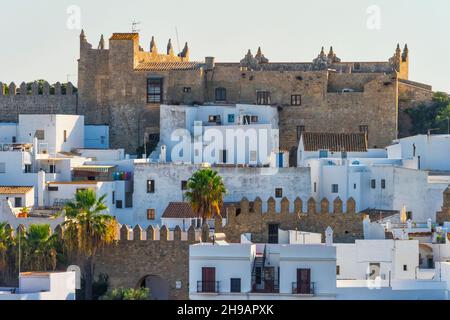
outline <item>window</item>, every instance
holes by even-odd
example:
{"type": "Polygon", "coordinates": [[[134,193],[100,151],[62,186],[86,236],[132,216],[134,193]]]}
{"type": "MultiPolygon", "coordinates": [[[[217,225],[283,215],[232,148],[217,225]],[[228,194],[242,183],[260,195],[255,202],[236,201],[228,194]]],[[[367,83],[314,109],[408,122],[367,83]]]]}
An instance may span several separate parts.
{"type": "Polygon", "coordinates": [[[115,191],[112,191],[112,202],[114,205],[115,201],[115,191]]]}
{"type": "Polygon", "coordinates": [[[384,189],[385,189],[386,185],[386,183],[385,179],[382,179],[381,182],[381,188],[384,189]]]}
{"type": "Polygon", "coordinates": [[[316,191],[317,193],[317,184],[318,183],[314,182],[314,189],[313,187],[315,193],[316,191]]]}
{"type": "Polygon", "coordinates": [[[234,123],[235,121],[235,115],[233,114],[228,114],[228,122],[230,123],[234,123]]]}
{"type": "Polygon", "coordinates": [[[319,150],[319,158],[327,158],[328,156],[328,150],[319,150]]]}
{"type": "Polygon", "coordinates": [[[338,264],[336,267],[336,275],[340,275],[340,267],[338,264]]]}
{"type": "Polygon", "coordinates": [[[163,80],[162,78],[150,78],[148,79],[147,80],[147,103],[160,103],[162,102],[163,80]]]}
{"type": "Polygon", "coordinates": [[[342,151],[341,154],[341,159],[347,159],[347,152],[346,151],[342,151]]]}
{"type": "Polygon", "coordinates": [[[183,90],[184,93],[190,93],[191,91],[191,87],[184,87],[183,90]]]}
{"type": "Polygon", "coordinates": [[[227,163],[227,150],[220,150],[219,157],[219,162],[222,163],[227,163]]]}
{"type": "Polygon", "coordinates": [[[299,141],[301,137],[301,135],[305,130],[305,126],[303,125],[299,126],[297,126],[297,141],[299,141]]]}
{"type": "Polygon", "coordinates": [[[257,151],[252,150],[251,152],[250,150],[250,161],[257,161],[257,151]]]}
{"type": "Polygon", "coordinates": [[[301,104],[301,95],[297,94],[293,95],[291,95],[291,105],[294,106],[300,106],[301,104]]]}
{"type": "Polygon", "coordinates": [[[48,186],[48,191],[58,191],[58,186],[48,186]]]}
{"type": "Polygon", "coordinates": [[[355,63],[354,65],[354,69],[357,70],[359,70],[361,66],[360,63],[355,63]]]}
{"type": "Polygon", "coordinates": [[[257,123],[258,121],[258,116],[251,116],[251,123],[257,123]]]}
{"type": "Polygon", "coordinates": [[[64,142],[67,142],[67,130],[64,130],[63,132],[63,136],[64,142]]]}
{"type": "Polygon", "coordinates": [[[353,187],[356,191],[357,186],[356,183],[354,183],[353,187]]]}
{"type": "Polygon", "coordinates": [[[360,125],[359,128],[359,132],[368,134],[368,126],[366,125],[360,125]]]}
{"type": "Polygon", "coordinates": [[[187,190],[187,183],[189,183],[185,180],[182,180],[181,183],[181,190],[187,190]]]}
{"type": "Polygon", "coordinates": [[[371,188],[374,189],[376,188],[376,181],[377,180],[373,179],[371,181],[371,188]]]}
{"type": "Polygon", "coordinates": [[[155,209],[147,209],[147,219],[150,220],[155,220],[155,209]]]}
{"type": "Polygon", "coordinates": [[[234,292],[238,293],[241,292],[241,279],[239,278],[231,278],[230,281],[230,292],[234,292]]]}
{"type": "Polygon", "coordinates": [[[49,173],[56,173],[56,166],[54,165],[50,165],[49,168],[49,173]]]}
{"type": "Polygon", "coordinates": [[[105,138],[106,140],[105,136],[101,136],[100,138],[100,142],[102,145],[105,144],[105,138]]]}
{"type": "Polygon", "coordinates": [[[277,198],[281,198],[282,196],[282,188],[276,188],[275,191],[275,197],[277,198]]]}
{"type": "Polygon", "coordinates": [[[15,197],[14,200],[14,207],[22,207],[22,198],[20,197],[15,197]]]}
{"type": "Polygon", "coordinates": [[[153,180],[147,180],[147,193],[154,193],[155,191],[155,181],[153,180]]]}
{"type": "Polygon", "coordinates": [[[208,122],[211,122],[220,123],[221,119],[220,115],[210,115],[208,118],[208,122]]]}
{"type": "Polygon", "coordinates": [[[120,209],[123,208],[123,201],[121,200],[117,200],[116,203],[116,208],[120,209]]]}
{"type": "Polygon", "coordinates": [[[15,136],[13,136],[12,139],[12,143],[16,143],[17,140],[15,136]]]}
{"type": "Polygon", "coordinates": [[[31,164],[25,164],[24,171],[26,173],[31,173],[32,169],[32,168],[31,164]]]}
{"type": "Polygon", "coordinates": [[[226,89],[222,87],[215,89],[215,101],[219,102],[223,102],[227,100],[226,95],[226,89]]]}
{"type": "Polygon", "coordinates": [[[338,184],[332,184],[332,193],[338,193],[338,184]]]}
{"type": "Polygon", "coordinates": [[[407,271],[407,265],[403,265],[403,271],[407,271]]]}
{"type": "Polygon", "coordinates": [[[2,162],[0,162],[0,173],[5,173],[6,171],[6,163],[2,162]]]}
{"type": "Polygon", "coordinates": [[[43,130],[36,130],[35,133],[35,138],[37,138],[39,140],[44,140],[45,138],[45,131],[43,130]]]}
{"type": "Polygon", "coordinates": [[[266,91],[257,91],[257,104],[260,105],[269,105],[270,103],[270,92],[266,91]]]}

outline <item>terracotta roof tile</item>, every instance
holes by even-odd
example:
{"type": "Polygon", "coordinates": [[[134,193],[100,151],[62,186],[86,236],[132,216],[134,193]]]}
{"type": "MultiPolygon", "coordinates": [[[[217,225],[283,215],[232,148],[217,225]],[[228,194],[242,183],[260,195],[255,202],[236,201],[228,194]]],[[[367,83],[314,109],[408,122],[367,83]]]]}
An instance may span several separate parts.
{"type": "Polygon", "coordinates": [[[202,65],[202,63],[196,62],[176,61],[174,62],[144,62],[139,64],[135,69],[135,70],[140,71],[158,71],[179,70],[192,70],[199,69],[202,65]]]}
{"type": "Polygon", "coordinates": [[[113,33],[113,34],[110,38],[110,40],[133,40],[138,37],[138,33],[113,33]]]}
{"type": "Polygon", "coordinates": [[[32,190],[33,190],[33,186],[0,186],[0,194],[23,194],[27,193],[32,190]]]}
{"type": "MultiPolygon", "coordinates": [[[[192,209],[190,204],[187,202],[170,202],[166,208],[162,215],[162,218],[197,218],[197,216],[192,209]]],[[[224,203],[224,204],[220,210],[221,210],[221,214],[224,218],[226,215],[226,211],[230,205],[235,204],[233,203],[224,203]]]]}
{"type": "Polygon", "coordinates": [[[306,132],[302,132],[302,138],[305,151],[317,151],[322,149],[327,150],[334,152],[346,151],[349,152],[366,152],[368,148],[367,138],[365,133],[326,133],[306,132]]]}

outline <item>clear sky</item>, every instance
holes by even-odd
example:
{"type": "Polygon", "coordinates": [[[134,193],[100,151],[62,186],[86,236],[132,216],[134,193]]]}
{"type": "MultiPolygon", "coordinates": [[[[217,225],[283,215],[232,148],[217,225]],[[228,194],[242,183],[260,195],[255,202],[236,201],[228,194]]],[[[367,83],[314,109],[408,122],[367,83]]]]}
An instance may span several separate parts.
{"type": "Polygon", "coordinates": [[[269,61],[312,61],[317,55],[322,45],[328,48],[331,44],[341,61],[386,61],[394,52],[397,42],[407,43],[410,50],[410,79],[432,85],[434,89],[450,92],[450,0],[227,0],[157,0],[16,0],[2,2],[0,10],[0,26],[2,41],[0,48],[0,81],[7,83],[14,81],[18,83],[42,78],[52,82],[69,80],[76,84],[77,62],[79,55],[79,32],[76,11],[67,12],[74,5],[80,9],[80,24],[85,30],[89,42],[96,47],[102,32],[107,40],[113,32],[130,32],[133,20],[140,22],[141,46],[148,51],[151,35],[155,35],[159,50],[164,50],[170,37],[177,51],[177,29],[181,48],[188,40],[191,52],[191,60],[203,60],[205,56],[215,56],[217,61],[239,61],[250,48],[254,53],[259,45],[269,61]]]}

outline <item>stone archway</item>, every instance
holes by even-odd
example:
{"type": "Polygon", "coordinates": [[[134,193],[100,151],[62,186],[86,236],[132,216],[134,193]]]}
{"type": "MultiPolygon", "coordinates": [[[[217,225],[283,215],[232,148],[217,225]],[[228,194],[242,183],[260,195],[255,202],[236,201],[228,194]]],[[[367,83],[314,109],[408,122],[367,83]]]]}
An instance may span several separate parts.
{"type": "Polygon", "coordinates": [[[169,294],[170,290],[169,285],[167,281],[161,277],[156,275],[148,275],[143,277],[142,277],[138,284],[138,287],[142,287],[149,288],[150,292],[150,300],[169,300],[169,294]]]}

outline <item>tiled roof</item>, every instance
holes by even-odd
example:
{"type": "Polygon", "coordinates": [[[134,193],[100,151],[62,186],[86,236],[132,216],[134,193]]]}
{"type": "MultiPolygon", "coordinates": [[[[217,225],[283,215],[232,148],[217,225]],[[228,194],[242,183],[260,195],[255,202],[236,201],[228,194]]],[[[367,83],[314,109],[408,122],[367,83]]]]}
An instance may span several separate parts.
{"type": "Polygon", "coordinates": [[[132,40],[138,37],[138,33],[113,33],[113,34],[110,38],[110,40],[132,40]]]}
{"type": "Polygon", "coordinates": [[[192,70],[199,69],[202,65],[202,63],[196,62],[176,61],[174,62],[144,62],[139,64],[135,69],[135,70],[140,71],[158,71],[179,70],[192,70]]]}
{"type": "MultiPolygon", "coordinates": [[[[187,202],[170,202],[162,215],[162,218],[197,218],[197,216],[192,209],[191,205],[187,202]]],[[[222,216],[224,217],[226,216],[226,212],[227,208],[233,203],[224,203],[224,204],[220,210],[222,216]]]]}
{"type": "Polygon", "coordinates": [[[336,152],[344,151],[351,152],[367,152],[367,138],[365,133],[323,133],[307,132],[303,132],[302,134],[304,149],[306,151],[317,151],[322,149],[331,151],[336,152]]]}
{"type": "Polygon", "coordinates": [[[33,190],[33,186],[0,186],[0,194],[23,194],[27,193],[32,190],[33,190]]]}
{"type": "Polygon", "coordinates": [[[185,202],[170,202],[162,215],[162,218],[196,218],[197,216],[192,209],[189,203],[185,202]]]}

